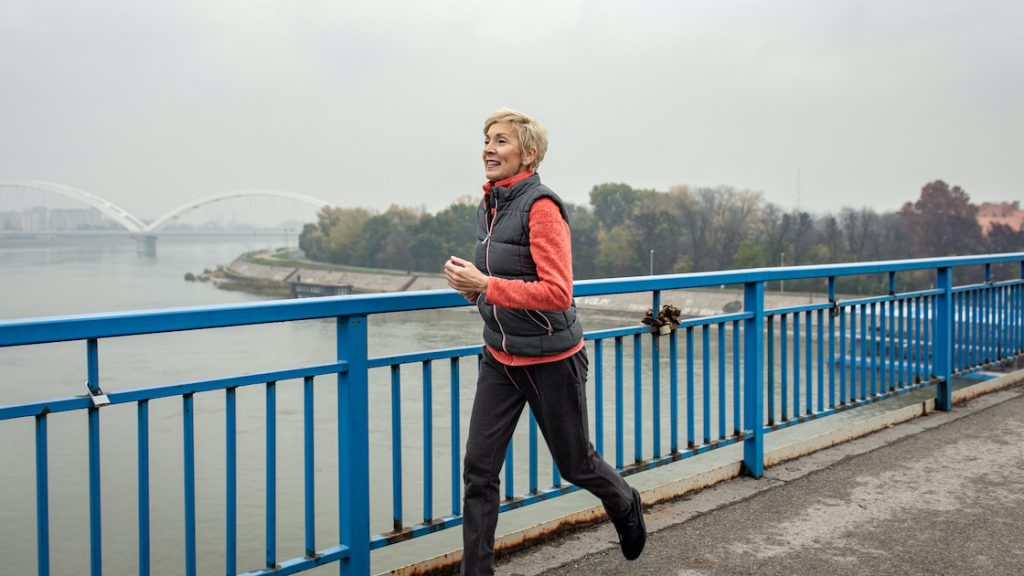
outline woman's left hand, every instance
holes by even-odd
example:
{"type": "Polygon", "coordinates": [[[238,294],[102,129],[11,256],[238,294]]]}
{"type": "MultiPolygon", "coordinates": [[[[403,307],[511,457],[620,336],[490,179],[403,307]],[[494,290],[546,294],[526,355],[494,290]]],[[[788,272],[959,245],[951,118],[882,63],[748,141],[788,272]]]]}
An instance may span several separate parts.
{"type": "Polygon", "coordinates": [[[454,256],[453,256],[444,264],[444,270],[447,281],[450,287],[464,294],[469,293],[485,294],[487,290],[488,277],[484,274],[470,262],[454,256]]]}

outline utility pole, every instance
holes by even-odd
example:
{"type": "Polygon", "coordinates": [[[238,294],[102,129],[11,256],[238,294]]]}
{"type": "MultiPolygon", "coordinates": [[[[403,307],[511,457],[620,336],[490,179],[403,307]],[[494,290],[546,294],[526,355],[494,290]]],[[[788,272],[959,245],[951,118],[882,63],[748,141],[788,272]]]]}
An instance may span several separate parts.
{"type": "MultiPolygon", "coordinates": [[[[784,261],[785,253],[781,251],[780,256],[780,267],[784,267],[784,261]]],[[[784,294],[784,280],[780,280],[780,294],[784,294]]]]}

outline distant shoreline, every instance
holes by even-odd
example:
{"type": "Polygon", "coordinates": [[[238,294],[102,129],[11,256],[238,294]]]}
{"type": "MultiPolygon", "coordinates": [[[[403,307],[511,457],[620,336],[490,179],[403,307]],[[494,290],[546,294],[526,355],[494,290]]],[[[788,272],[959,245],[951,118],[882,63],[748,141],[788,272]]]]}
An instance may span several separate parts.
{"type": "MultiPolygon", "coordinates": [[[[377,293],[444,289],[448,287],[442,274],[413,273],[396,270],[361,268],[309,261],[297,256],[301,253],[294,250],[279,249],[254,251],[240,255],[231,264],[197,274],[185,275],[196,281],[210,281],[222,289],[242,291],[279,298],[293,298],[292,285],[297,279],[302,282],[328,286],[350,286],[352,293],[377,293]]],[[[717,289],[695,289],[662,291],[661,304],[671,304],[680,309],[684,318],[712,316],[734,312],[742,305],[742,292],[734,287],[717,289]]],[[[594,315],[635,318],[638,324],[652,304],[651,296],[643,293],[590,296],[576,298],[577,309],[588,315],[594,315]]],[[[767,293],[765,297],[767,308],[795,306],[826,300],[823,294],[791,293],[767,293]]]]}

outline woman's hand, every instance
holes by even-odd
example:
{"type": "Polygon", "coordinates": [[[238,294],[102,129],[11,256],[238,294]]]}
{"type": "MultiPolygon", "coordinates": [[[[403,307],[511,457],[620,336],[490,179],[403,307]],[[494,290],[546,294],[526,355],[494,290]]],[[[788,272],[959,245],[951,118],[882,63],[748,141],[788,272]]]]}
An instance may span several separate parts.
{"type": "Polygon", "coordinates": [[[444,264],[444,270],[447,282],[450,287],[457,291],[470,302],[475,302],[480,294],[485,294],[487,290],[488,277],[481,272],[470,262],[457,257],[453,256],[444,264]]]}

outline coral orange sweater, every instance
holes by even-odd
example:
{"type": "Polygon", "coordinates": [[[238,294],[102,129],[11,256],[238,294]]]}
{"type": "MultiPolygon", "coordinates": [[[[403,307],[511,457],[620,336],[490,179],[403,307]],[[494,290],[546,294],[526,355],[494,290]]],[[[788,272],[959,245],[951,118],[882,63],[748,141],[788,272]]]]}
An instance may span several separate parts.
{"type": "MultiPolygon", "coordinates": [[[[573,286],[570,230],[556,203],[548,198],[543,198],[532,204],[529,217],[530,237],[530,251],[537,268],[538,281],[510,280],[489,276],[486,297],[487,302],[501,307],[550,311],[560,311],[568,309],[571,303],[573,286]]],[[[487,346],[492,356],[502,364],[513,366],[521,366],[559,361],[575,354],[585,345],[582,338],[576,345],[564,352],[549,356],[518,356],[487,346]]],[[[503,181],[484,184],[485,206],[492,186],[509,187],[531,175],[533,172],[522,172],[503,181]]]]}

